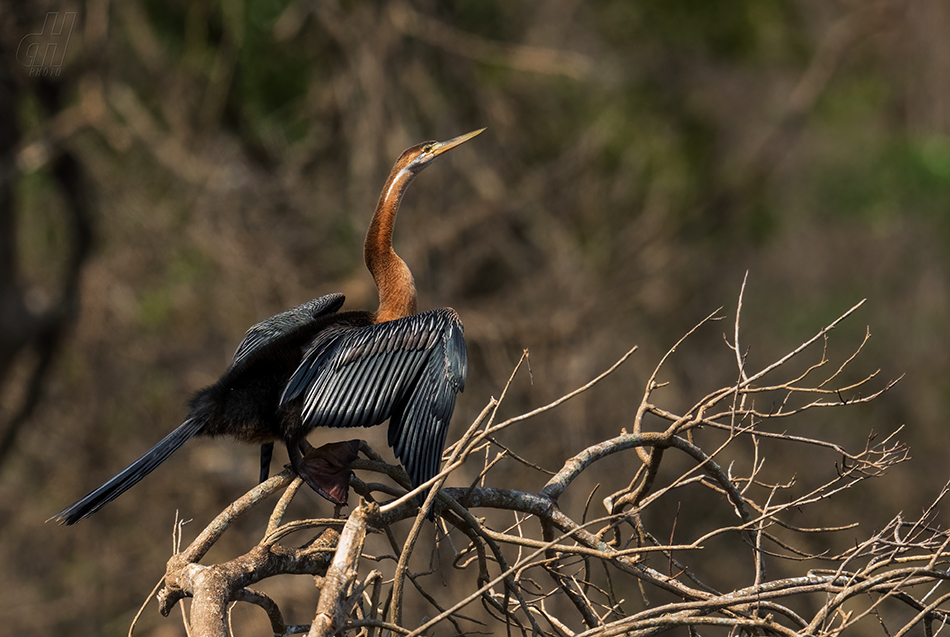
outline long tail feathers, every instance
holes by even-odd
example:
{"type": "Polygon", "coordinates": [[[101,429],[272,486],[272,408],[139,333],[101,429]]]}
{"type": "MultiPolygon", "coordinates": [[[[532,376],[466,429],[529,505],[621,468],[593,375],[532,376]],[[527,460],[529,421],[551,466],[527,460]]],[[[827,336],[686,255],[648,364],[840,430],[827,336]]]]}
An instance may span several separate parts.
{"type": "Polygon", "coordinates": [[[133,486],[156,468],[176,451],[188,440],[201,431],[203,421],[190,418],[169,434],[137,460],[111,479],[69,507],[51,517],[48,521],[54,520],[61,524],[70,525],[92,514],[133,486]]]}

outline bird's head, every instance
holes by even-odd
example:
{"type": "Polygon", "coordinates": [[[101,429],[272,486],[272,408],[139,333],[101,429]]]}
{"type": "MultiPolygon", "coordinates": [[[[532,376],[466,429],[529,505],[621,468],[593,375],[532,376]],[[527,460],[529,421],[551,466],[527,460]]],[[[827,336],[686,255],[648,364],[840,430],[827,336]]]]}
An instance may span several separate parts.
{"type": "Polygon", "coordinates": [[[412,147],[403,152],[396,164],[400,169],[409,171],[415,176],[440,155],[458,146],[483,132],[487,128],[483,128],[442,142],[431,141],[422,143],[412,147]]]}

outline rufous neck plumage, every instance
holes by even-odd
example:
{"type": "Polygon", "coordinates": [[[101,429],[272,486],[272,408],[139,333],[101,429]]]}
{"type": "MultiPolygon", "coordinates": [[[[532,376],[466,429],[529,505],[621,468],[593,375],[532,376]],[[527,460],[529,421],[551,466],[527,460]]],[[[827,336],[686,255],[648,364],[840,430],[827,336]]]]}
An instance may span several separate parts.
{"type": "Polygon", "coordinates": [[[374,322],[380,323],[412,315],[417,312],[416,291],[412,274],[408,266],[395,252],[392,245],[392,239],[395,220],[401,200],[406,189],[414,177],[414,173],[405,167],[397,164],[390,176],[381,194],[364,242],[364,260],[375,281],[379,294],[379,308],[376,313],[374,322]]]}

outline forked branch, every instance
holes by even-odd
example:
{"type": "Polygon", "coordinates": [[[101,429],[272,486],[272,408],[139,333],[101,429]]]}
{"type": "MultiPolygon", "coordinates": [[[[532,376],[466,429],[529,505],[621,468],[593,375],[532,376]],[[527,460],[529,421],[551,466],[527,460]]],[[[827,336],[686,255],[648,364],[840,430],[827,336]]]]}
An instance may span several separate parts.
{"type": "Polygon", "coordinates": [[[812,506],[840,497],[909,458],[897,435],[869,436],[864,448],[850,449],[839,441],[812,437],[794,430],[802,417],[818,408],[859,409],[888,390],[895,381],[877,384],[877,371],[860,375],[858,381],[832,386],[860,359],[868,334],[846,358],[833,364],[827,344],[833,330],[862,306],[860,302],[774,362],[753,371],[740,341],[741,293],[732,338],[726,344],[735,354],[734,381],[705,396],[682,414],[660,405],[662,368],[673,363],[675,352],[719,314],[711,313],[668,351],[647,381],[636,414],[617,414],[618,425],[632,421],[634,428],[590,445],[564,461],[553,475],[540,468],[552,461],[532,458],[533,449],[494,437],[602,383],[636,348],[591,382],[541,408],[495,422],[515,373],[498,400],[492,399],[466,432],[447,449],[442,471],[425,485],[410,492],[406,475],[363,444],[352,485],[364,501],[343,519],[284,519],[300,483],[286,470],[238,499],[169,564],[159,606],[166,614],[183,596],[195,597],[190,619],[195,635],[225,635],[227,603],[244,600],[265,609],[274,633],[427,635],[447,621],[453,633],[512,631],[551,636],[657,634],[678,626],[723,635],[740,631],[774,635],[836,635],[855,626],[865,634],[877,627],[902,636],[922,625],[925,632],[950,619],[946,587],[950,562],[950,534],[936,526],[936,503],[913,522],[898,517],[843,552],[814,551],[815,536],[831,536],[856,527],[847,518],[832,525],[801,524],[812,506]],[[285,625],[277,601],[247,588],[262,579],[290,573],[314,574],[320,597],[311,625],[285,625]],[[197,563],[238,517],[283,489],[259,543],[247,553],[222,564],[206,566],[197,563]],[[629,458],[626,471],[612,474],[604,514],[598,517],[593,492],[586,494],[584,508],[575,511],[565,495],[606,458],[623,454],[629,458]],[[833,452],[835,469],[820,479],[814,470],[768,480],[776,455],[813,463],[814,450],[833,452]],[[752,581],[731,591],[717,589],[720,550],[729,550],[733,565],[747,560],[752,581]],[[508,462],[543,475],[543,485],[536,493],[494,481],[508,462]],[[706,524],[678,522],[698,490],[724,511],[706,524]],[[798,576],[769,579],[769,566],[781,562],[793,566],[817,559],[827,568],[808,570],[798,576]],[[447,573],[417,560],[419,553],[448,554],[454,584],[442,585],[447,573]],[[817,361],[794,373],[787,363],[820,346],[817,361]],[[444,482],[465,466],[477,479],[459,487],[445,487],[444,482]],[[297,549],[284,544],[286,539],[308,532],[312,537],[297,549]],[[436,519],[435,547],[422,539],[432,530],[426,514],[436,519]],[[620,598],[618,590],[639,591],[640,599],[620,598]],[[431,489],[421,509],[414,498],[425,488],[431,489]],[[671,520],[676,533],[664,530],[662,520],[671,520]],[[827,367],[835,370],[819,379],[818,370],[827,367]],[[782,429],[768,427],[781,417],[782,429]],[[647,430],[659,421],[662,431],[647,430]]]}

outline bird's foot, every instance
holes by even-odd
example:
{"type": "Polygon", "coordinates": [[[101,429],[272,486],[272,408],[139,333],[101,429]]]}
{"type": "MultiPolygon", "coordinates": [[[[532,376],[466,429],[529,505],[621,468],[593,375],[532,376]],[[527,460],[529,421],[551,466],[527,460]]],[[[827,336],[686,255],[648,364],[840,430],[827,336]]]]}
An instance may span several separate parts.
{"type": "Polygon", "coordinates": [[[307,440],[303,440],[298,444],[302,457],[293,465],[299,476],[317,493],[337,505],[346,505],[352,471],[350,464],[358,457],[359,440],[330,443],[315,449],[307,440]]]}

